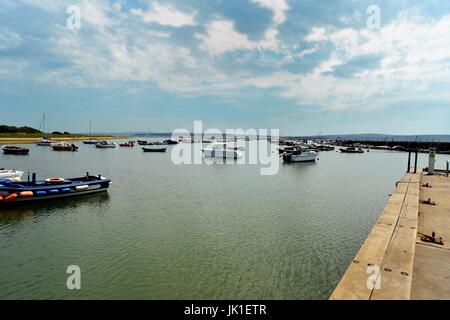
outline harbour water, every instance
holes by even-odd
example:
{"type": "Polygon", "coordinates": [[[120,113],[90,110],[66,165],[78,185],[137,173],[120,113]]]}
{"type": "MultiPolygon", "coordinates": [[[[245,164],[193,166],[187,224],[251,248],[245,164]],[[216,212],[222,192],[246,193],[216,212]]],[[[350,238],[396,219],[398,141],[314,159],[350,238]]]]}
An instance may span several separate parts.
{"type": "MultiPolygon", "coordinates": [[[[395,184],[405,173],[407,162],[407,153],[373,150],[363,154],[343,154],[333,151],[320,153],[320,160],[314,164],[280,164],[278,175],[262,176],[257,165],[174,165],[170,159],[170,146],[167,153],[143,153],[139,147],[100,150],[79,143],[79,152],[54,152],[48,147],[29,146],[31,150],[29,156],[14,156],[0,155],[0,167],[39,173],[38,178],[83,176],[87,171],[109,177],[113,181],[108,194],[91,196],[17,208],[0,208],[0,299],[35,298],[202,299],[327,299],[383,209],[395,184]],[[66,285],[68,265],[78,265],[81,269],[81,290],[68,290],[66,285]]],[[[437,155],[437,167],[442,167],[449,156],[437,155]]],[[[427,166],[427,155],[419,154],[419,166],[427,166]]]]}

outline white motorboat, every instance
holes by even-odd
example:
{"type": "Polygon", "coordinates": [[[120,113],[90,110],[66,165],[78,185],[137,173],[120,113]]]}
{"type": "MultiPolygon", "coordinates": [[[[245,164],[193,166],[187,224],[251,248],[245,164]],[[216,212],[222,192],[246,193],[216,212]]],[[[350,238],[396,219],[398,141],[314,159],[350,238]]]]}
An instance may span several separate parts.
{"type": "Polygon", "coordinates": [[[24,172],[23,171],[13,170],[9,170],[1,168],[0,171],[0,179],[19,180],[20,180],[24,172]]]}
{"type": "Polygon", "coordinates": [[[116,148],[116,144],[114,143],[109,143],[106,141],[100,141],[99,143],[95,144],[95,147],[98,148],[116,148]]]}
{"type": "Polygon", "coordinates": [[[283,160],[286,162],[314,162],[318,159],[318,154],[314,151],[295,150],[294,152],[288,153],[283,154],[283,160]]]}
{"type": "Polygon", "coordinates": [[[232,147],[228,147],[226,143],[213,142],[211,145],[206,148],[202,149],[202,151],[205,157],[226,158],[231,158],[236,159],[242,157],[242,151],[240,150],[236,150],[232,147]]]}
{"type": "Polygon", "coordinates": [[[36,145],[41,146],[50,146],[54,143],[55,143],[54,141],[47,139],[42,139],[37,141],[36,140],[36,145]]]}

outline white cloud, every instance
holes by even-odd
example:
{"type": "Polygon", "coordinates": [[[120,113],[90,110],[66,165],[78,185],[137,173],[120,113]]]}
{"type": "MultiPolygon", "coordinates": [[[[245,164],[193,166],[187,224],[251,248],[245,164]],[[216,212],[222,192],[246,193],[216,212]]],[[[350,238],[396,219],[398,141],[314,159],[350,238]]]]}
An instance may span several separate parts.
{"type": "Polygon", "coordinates": [[[266,31],[264,38],[258,41],[250,41],[247,36],[236,31],[234,27],[234,23],[232,21],[224,20],[217,20],[210,23],[206,26],[207,30],[207,34],[196,34],[196,37],[202,41],[201,48],[213,55],[221,54],[239,49],[251,50],[254,49],[276,49],[278,44],[277,39],[277,30],[271,28],[266,31]]]}
{"type": "Polygon", "coordinates": [[[22,59],[14,58],[6,58],[0,57],[0,77],[13,78],[21,77],[26,68],[29,66],[28,62],[22,59]]]}
{"type": "Polygon", "coordinates": [[[306,41],[311,42],[323,41],[327,39],[326,33],[326,29],[325,28],[321,28],[313,27],[311,33],[307,36],[305,38],[306,41]]]}
{"type": "Polygon", "coordinates": [[[84,0],[80,6],[81,18],[82,28],[84,23],[87,23],[95,28],[102,29],[112,26],[112,22],[108,16],[109,12],[112,8],[107,0],[94,0],[96,1],[88,0],[84,0]]]}
{"type": "Polygon", "coordinates": [[[334,67],[341,65],[344,62],[338,58],[334,55],[332,55],[332,56],[329,60],[322,62],[314,69],[313,73],[315,74],[328,73],[334,71],[334,67]]]}
{"type": "Polygon", "coordinates": [[[37,7],[43,10],[50,11],[59,11],[64,10],[66,9],[68,5],[73,4],[73,1],[67,0],[57,0],[59,1],[51,0],[19,0],[28,5],[29,5],[37,7]]]}
{"type": "Polygon", "coordinates": [[[273,11],[274,15],[273,19],[274,23],[279,24],[283,23],[285,21],[286,17],[285,18],[285,13],[289,8],[288,4],[287,4],[286,0],[251,0],[252,2],[257,4],[262,7],[264,7],[268,9],[273,11]]]}
{"type": "Polygon", "coordinates": [[[179,27],[191,25],[196,25],[195,19],[196,13],[185,13],[177,9],[170,5],[164,5],[154,1],[149,4],[149,10],[144,12],[140,9],[131,9],[131,13],[136,16],[141,17],[145,22],[150,23],[156,23],[167,26],[175,27],[179,27]]]}
{"type": "Polygon", "coordinates": [[[311,41],[328,41],[333,45],[334,49],[330,58],[320,63],[310,74],[296,74],[289,72],[276,72],[268,76],[256,77],[246,80],[247,85],[262,88],[280,88],[280,96],[296,100],[300,105],[314,105],[329,109],[370,108],[381,107],[400,102],[425,100],[430,101],[438,100],[450,102],[450,94],[435,88],[450,87],[450,39],[448,33],[450,29],[450,15],[444,16],[438,20],[409,17],[401,14],[398,19],[376,32],[350,29],[335,30],[315,29],[305,38],[311,41]],[[370,55],[383,57],[379,65],[372,68],[365,68],[353,75],[343,78],[330,74],[336,67],[352,61],[353,58],[370,55]]]}
{"type": "Polygon", "coordinates": [[[22,37],[19,34],[12,31],[7,28],[3,27],[0,27],[0,50],[2,50],[16,47],[20,45],[23,41],[22,37]]]}
{"type": "Polygon", "coordinates": [[[65,26],[59,26],[55,35],[49,42],[50,52],[67,61],[70,65],[66,67],[52,70],[37,77],[39,81],[63,86],[90,87],[106,87],[112,80],[125,83],[136,82],[152,84],[165,91],[183,95],[191,95],[199,93],[205,93],[210,95],[226,93],[237,83],[216,70],[206,59],[202,59],[200,63],[192,53],[190,49],[176,45],[166,41],[166,33],[155,32],[147,27],[137,30],[128,28],[120,18],[113,28],[106,28],[102,30],[90,29],[88,33],[68,32],[65,26]]]}
{"type": "MultiPolygon", "coordinates": [[[[65,67],[52,69],[39,75],[38,80],[64,86],[95,87],[105,87],[112,81],[128,84],[135,82],[148,83],[169,92],[184,95],[196,95],[207,94],[224,95],[256,88],[262,89],[275,88],[281,97],[294,100],[299,104],[338,110],[348,108],[372,108],[402,101],[425,99],[450,102],[450,94],[436,89],[450,87],[450,44],[448,32],[450,28],[450,14],[435,20],[402,15],[390,24],[383,25],[380,31],[316,27],[303,39],[309,43],[305,50],[302,43],[293,46],[285,44],[278,37],[277,25],[285,19],[286,1],[253,1],[274,11],[274,21],[260,40],[252,40],[247,35],[237,31],[232,21],[215,19],[205,25],[206,31],[194,35],[200,42],[200,51],[172,42],[169,32],[161,30],[144,22],[176,27],[195,24],[195,12],[185,13],[171,6],[152,2],[147,11],[131,10],[138,19],[131,19],[121,7],[104,0],[91,1],[81,0],[82,18],[82,29],[75,32],[68,31],[65,25],[52,26],[53,37],[44,39],[50,56],[65,62],[65,67]],[[277,70],[319,51],[328,57],[313,65],[308,73],[279,71],[263,76],[254,76],[254,70],[246,64],[252,60],[262,66],[277,70]],[[369,67],[363,65],[344,78],[331,73],[362,56],[373,56],[380,61],[369,67]],[[242,57],[242,70],[236,71],[223,65],[227,59],[218,55],[238,50],[252,51],[238,56],[233,63],[239,64],[242,57]]],[[[30,62],[2,59],[0,63],[1,76],[32,66],[35,72],[39,66],[30,62]]],[[[0,45],[7,47],[20,44],[23,37],[3,27],[0,31],[0,45]]],[[[312,65],[305,60],[307,67],[312,65]]]]}

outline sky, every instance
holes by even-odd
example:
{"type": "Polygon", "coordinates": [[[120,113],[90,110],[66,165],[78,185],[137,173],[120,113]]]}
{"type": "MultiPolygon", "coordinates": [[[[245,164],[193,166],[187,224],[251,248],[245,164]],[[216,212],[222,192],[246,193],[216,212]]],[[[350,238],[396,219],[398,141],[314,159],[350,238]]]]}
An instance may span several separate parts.
{"type": "Polygon", "coordinates": [[[430,0],[423,1],[289,0],[132,0],[0,0],[0,124],[39,126],[42,114],[46,113],[48,131],[88,132],[90,119],[96,132],[150,131],[163,132],[177,128],[192,128],[194,120],[202,120],[204,128],[233,129],[280,129],[281,135],[299,135],[365,133],[406,134],[450,134],[450,1],[430,0]]]}

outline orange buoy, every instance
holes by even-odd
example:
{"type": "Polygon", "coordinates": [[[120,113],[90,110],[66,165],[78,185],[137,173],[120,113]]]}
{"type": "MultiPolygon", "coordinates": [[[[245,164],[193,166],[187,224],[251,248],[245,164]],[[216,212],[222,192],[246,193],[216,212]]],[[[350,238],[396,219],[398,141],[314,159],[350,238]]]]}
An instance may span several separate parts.
{"type": "Polygon", "coordinates": [[[6,196],[3,201],[6,202],[11,202],[15,200],[18,196],[17,194],[11,194],[7,196],[6,196]]]}
{"type": "Polygon", "coordinates": [[[31,191],[23,191],[19,193],[19,197],[24,198],[34,197],[33,196],[33,192],[31,191]]]}

